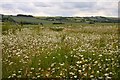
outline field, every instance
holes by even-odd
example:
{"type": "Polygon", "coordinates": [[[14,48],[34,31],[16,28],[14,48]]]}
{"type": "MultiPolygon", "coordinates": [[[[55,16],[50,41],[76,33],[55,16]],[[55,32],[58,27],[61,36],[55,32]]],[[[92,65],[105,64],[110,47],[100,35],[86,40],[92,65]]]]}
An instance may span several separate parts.
{"type": "MultiPolygon", "coordinates": [[[[29,24],[25,27],[21,28],[13,28],[6,30],[6,28],[3,32],[2,39],[2,70],[2,77],[5,78],[30,78],[34,79],[41,78],[63,78],[68,79],[73,78],[98,79],[109,79],[116,80],[120,79],[120,67],[119,63],[120,63],[118,51],[119,50],[118,45],[118,28],[117,24],[92,24],[86,25],[78,24],[74,24],[72,25],[60,25],[59,27],[55,25],[51,27],[44,27],[37,25],[34,27],[29,27],[29,24]]],[[[7,25],[8,29],[9,25],[7,25]]]]}

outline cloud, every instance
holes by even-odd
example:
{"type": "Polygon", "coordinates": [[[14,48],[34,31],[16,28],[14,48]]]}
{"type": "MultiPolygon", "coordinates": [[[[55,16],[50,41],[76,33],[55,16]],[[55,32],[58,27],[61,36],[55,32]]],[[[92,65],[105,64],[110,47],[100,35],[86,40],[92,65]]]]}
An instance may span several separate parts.
{"type": "Polygon", "coordinates": [[[35,1],[34,5],[37,7],[52,7],[52,5],[48,3],[38,2],[36,3],[35,1]]]}
{"type": "Polygon", "coordinates": [[[118,3],[116,2],[99,2],[95,1],[97,2],[46,2],[48,3],[44,2],[26,2],[12,3],[8,2],[10,3],[1,3],[0,5],[2,9],[0,9],[0,13],[7,14],[17,14],[19,13],[24,14],[28,14],[38,16],[93,16],[97,15],[106,16],[117,16],[118,12],[118,3]]]}
{"type": "Polygon", "coordinates": [[[0,6],[4,9],[8,9],[7,10],[15,7],[11,4],[3,4],[0,6]]]}
{"type": "Polygon", "coordinates": [[[0,2],[119,2],[119,0],[1,0],[0,2]]]}

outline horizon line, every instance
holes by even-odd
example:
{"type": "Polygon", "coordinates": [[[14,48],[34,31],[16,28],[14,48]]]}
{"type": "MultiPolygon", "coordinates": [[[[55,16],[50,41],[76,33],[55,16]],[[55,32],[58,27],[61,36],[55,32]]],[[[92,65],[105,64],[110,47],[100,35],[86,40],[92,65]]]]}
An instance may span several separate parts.
{"type": "MultiPolygon", "coordinates": [[[[41,15],[37,15],[25,14],[20,13],[20,15],[30,15],[34,17],[114,17],[118,18],[120,16],[109,16],[97,15],[93,15],[89,16],[91,15],[85,16],[68,16],[56,15],[55,16],[49,15],[50,16],[46,15],[45,16],[43,15],[39,16],[41,15]]],[[[0,15],[8,15],[17,16],[19,14],[8,14],[0,13],[0,15]]]]}

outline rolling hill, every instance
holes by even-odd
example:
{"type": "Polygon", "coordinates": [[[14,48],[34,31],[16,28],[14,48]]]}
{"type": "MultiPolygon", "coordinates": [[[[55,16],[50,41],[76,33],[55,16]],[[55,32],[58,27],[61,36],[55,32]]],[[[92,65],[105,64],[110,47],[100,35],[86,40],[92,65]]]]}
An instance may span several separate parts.
{"type": "Polygon", "coordinates": [[[48,24],[57,23],[55,22],[60,23],[58,22],[63,23],[72,23],[70,22],[75,23],[117,23],[118,22],[118,18],[110,17],[104,17],[100,16],[92,17],[63,17],[59,16],[55,17],[35,17],[31,15],[27,15],[19,14],[15,16],[13,15],[6,15],[0,14],[2,17],[1,16],[0,20],[2,20],[2,22],[6,22],[7,21],[19,23],[28,24],[38,24],[43,23],[44,24],[48,24]]]}

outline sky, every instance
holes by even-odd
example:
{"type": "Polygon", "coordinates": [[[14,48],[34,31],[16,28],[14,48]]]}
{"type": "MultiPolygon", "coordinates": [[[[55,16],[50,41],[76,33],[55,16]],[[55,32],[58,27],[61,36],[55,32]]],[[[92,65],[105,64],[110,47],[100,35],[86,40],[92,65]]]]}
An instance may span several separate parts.
{"type": "Polygon", "coordinates": [[[22,1],[10,0],[5,0],[2,2],[0,2],[0,14],[11,15],[24,14],[28,15],[41,16],[77,16],[81,17],[90,16],[100,16],[117,17],[118,15],[118,0],[113,0],[115,1],[109,0],[110,1],[106,0],[102,1],[104,0],[90,0],[92,1],[84,0],[85,1],[81,0],[77,1],[78,0],[70,1],[72,0],[66,1],[68,0],[64,1],[62,0],[58,1],[54,1],[46,0],[42,1],[38,0],[40,1],[31,0],[27,1],[21,0],[22,1]]]}

